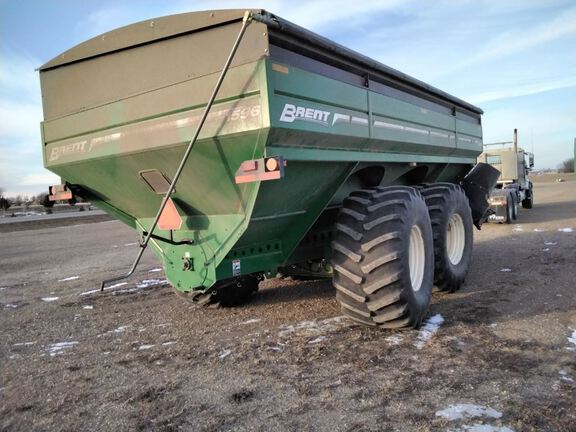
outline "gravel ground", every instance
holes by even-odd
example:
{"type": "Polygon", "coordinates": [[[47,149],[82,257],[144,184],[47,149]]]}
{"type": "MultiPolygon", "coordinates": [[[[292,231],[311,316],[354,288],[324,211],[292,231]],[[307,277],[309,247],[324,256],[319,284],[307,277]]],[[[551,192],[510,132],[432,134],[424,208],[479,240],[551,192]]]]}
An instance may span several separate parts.
{"type": "Polygon", "coordinates": [[[0,233],[0,431],[131,431],[135,430],[234,431],[533,431],[576,431],[576,183],[570,179],[562,183],[536,183],[535,208],[521,211],[517,226],[490,224],[475,232],[474,261],[465,286],[456,294],[435,293],[426,324],[419,330],[385,331],[363,328],[342,317],[329,281],[265,281],[252,304],[235,309],[198,309],[179,298],[165,282],[159,262],[147,252],[136,275],[125,284],[101,294],[95,291],[101,279],[127,270],[137,251],[136,236],[128,227],[113,221],[0,233]]]}

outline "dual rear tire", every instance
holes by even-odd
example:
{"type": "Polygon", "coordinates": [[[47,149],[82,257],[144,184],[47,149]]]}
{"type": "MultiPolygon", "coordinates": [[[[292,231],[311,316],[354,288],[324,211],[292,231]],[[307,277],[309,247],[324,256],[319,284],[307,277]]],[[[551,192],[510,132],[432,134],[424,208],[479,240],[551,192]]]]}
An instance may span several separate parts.
{"type": "Polygon", "coordinates": [[[460,288],[464,281],[471,263],[473,240],[473,221],[467,197],[461,187],[450,183],[438,183],[427,186],[422,189],[422,194],[427,205],[433,230],[435,263],[434,285],[438,287],[441,291],[454,292],[460,288]]]}
{"type": "Polygon", "coordinates": [[[353,192],[344,202],[337,221],[332,248],[333,283],[337,291],[337,297],[345,314],[362,324],[386,328],[419,327],[425,317],[430,301],[433,283],[444,291],[454,291],[460,287],[468,270],[472,246],[472,220],[467,198],[460,187],[450,184],[437,184],[417,189],[404,186],[380,187],[353,192]]]}

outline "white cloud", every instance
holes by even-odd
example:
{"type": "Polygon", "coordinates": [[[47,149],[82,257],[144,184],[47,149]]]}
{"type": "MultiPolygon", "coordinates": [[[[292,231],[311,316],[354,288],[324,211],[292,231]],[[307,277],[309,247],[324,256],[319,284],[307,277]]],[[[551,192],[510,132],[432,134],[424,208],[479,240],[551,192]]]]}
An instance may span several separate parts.
{"type": "Polygon", "coordinates": [[[519,145],[530,152],[534,149],[536,169],[556,168],[561,161],[573,156],[573,140],[576,133],[573,113],[564,106],[547,106],[544,111],[537,103],[528,103],[522,106],[507,104],[503,108],[487,110],[483,119],[484,142],[511,141],[513,128],[518,128],[519,134],[519,145]]]}
{"type": "Polygon", "coordinates": [[[40,89],[38,75],[35,70],[41,62],[36,59],[22,55],[6,54],[2,56],[0,64],[0,95],[10,95],[20,100],[24,100],[40,102],[40,89]]]}
{"type": "Polygon", "coordinates": [[[42,120],[42,109],[40,104],[28,103],[10,99],[0,98],[0,146],[5,147],[9,147],[15,141],[20,142],[24,141],[31,142],[35,142],[39,147],[40,143],[40,123],[42,120]]]}
{"type": "Polygon", "coordinates": [[[40,139],[39,124],[42,119],[42,114],[39,78],[34,68],[41,62],[24,55],[15,55],[10,53],[2,56],[2,61],[0,69],[0,147],[7,147],[16,141],[33,141],[39,145],[40,139]]]}
{"type": "MultiPolygon", "coordinates": [[[[343,27],[350,27],[380,12],[395,9],[401,5],[406,8],[412,0],[364,0],[361,4],[346,0],[326,0],[304,1],[270,0],[261,4],[266,10],[303,27],[316,30],[324,29],[329,25],[336,23],[343,27]]],[[[167,13],[180,13],[196,11],[219,9],[242,9],[245,4],[234,0],[226,0],[217,2],[207,1],[183,0],[167,13]]]]}
{"type": "Polygon", "coordinates": [[[34,193],[48,185],[43,180],[58,181],[58,178],[42,168],[41,144],[40,123],[43,117],[42,112],[39,79],[35,68],[41,63],[35,59],[24,55],[3,54],[0,69],[0,186],[7,190],[7,194],[15,194],[23,192],[34,193]]]}
{"type": "Polygon", "coordinates": [[[60,177],[50,172],[45,171],[42,173],[40,172],[29,174],[23,177],[20,184],[23,186],[48,186],[60,183],[60,177]]]}
{"type": "Polygon", "coordinates": [[[529,84],[507,87],[477,94],[469,96],[466,99],[471,103],[478,104],[517,97],[533,95],[549,91],[572,87],[576,86],[576,76],[563,79],[545,82],[537,82],[529,84]]]}
{"type": "Polygon", "coordinates": [[[569,35],[576,34],[576,7],[560,12],[552,21],[544,22],[530,28],[525,28],[519,27],[513,30],[504,32],[492,38],[482,47],[478,53],[474,54],[463,61],[458,65],[461,67],[484,63],[526,51],[530,49],[569,35]]]}
{"type": "Polygon", "coordinates": [[[152,18],[146,8],[119,6],[113,6],[95,10],[86,17],[77,23],[76,30],[81,35],[82,39],[93,37],[112,30],[149,18],[152,18]]]}

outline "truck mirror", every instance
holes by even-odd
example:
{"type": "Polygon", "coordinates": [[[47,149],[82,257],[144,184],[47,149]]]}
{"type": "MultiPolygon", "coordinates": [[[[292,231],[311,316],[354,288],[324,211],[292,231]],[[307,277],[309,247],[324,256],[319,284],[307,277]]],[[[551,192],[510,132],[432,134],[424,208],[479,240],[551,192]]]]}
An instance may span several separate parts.
{"type": "Polygon", "coordinates": [[[529,166],[531,169],[534,165],[534,156],[531,152],[529,155],[529,166]]]}

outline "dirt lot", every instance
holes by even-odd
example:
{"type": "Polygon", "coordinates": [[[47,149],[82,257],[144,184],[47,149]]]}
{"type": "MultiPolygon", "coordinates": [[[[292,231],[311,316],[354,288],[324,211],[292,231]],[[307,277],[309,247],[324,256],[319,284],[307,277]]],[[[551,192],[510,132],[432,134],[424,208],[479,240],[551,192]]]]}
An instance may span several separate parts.
{"type": "Polygon", "coordinates": [[[518,225],[487,225],[475,235],[474,261],[466,284],[458,294],[435,294],[428,321],[423,329],[394,332],[363,328],[341,317],[330,282],[266,281],[252,305],[234,309],[198,309],[180,299],[164,282],[157,260],[148,253],[136,275],[125,285],[101,294],[94,292],[102,278],[126,271],[137,251],[135,234],[116,221],[0,233],[0,430],[13,431],[130,431],[134,430],[311,431],[576,431],[576,183],[570,180],[563,183],[537,182],[534,209],[521,211],[518,225]]]}

